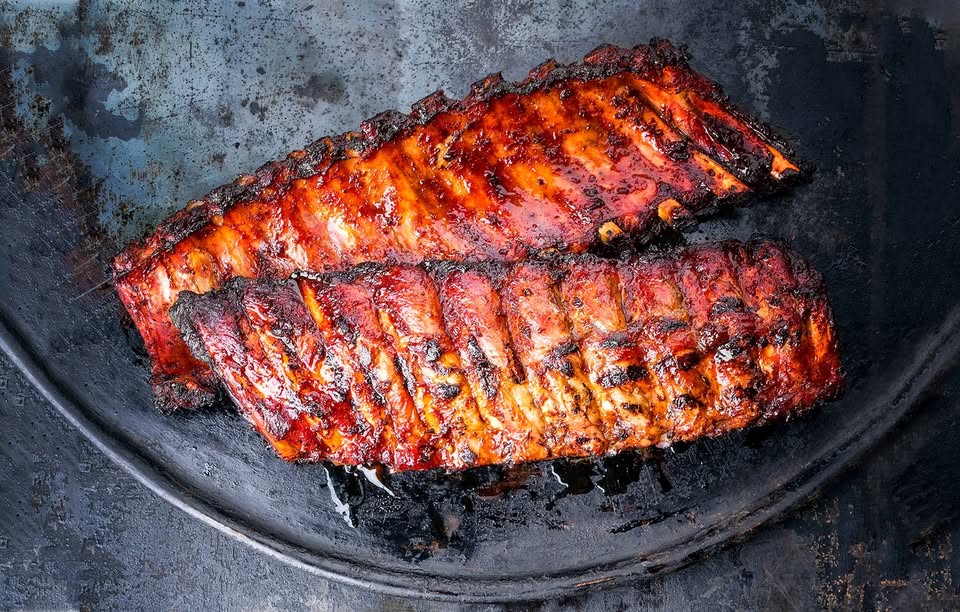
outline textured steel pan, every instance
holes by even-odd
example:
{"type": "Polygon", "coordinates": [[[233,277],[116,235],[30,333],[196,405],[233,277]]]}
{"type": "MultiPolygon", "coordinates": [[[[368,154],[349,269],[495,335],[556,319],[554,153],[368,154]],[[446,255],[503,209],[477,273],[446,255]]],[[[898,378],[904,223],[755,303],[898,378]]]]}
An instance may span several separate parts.
{"type": "Polygon", "coordinates": [[[426,2],[367,3],[349,8],[315,1],[262,6],[254,2],[172,8],[165,2],[42,4],[0,8],[0,344],[71,421],[165,499],[269,552],[328,576],[394,592],[473,600],[528,599],[649,576],[697,559],[805,499],[878,440],[936,383],[938,373],[957,358],[960,256],[956,199],[960,95],[957,41],[924,16],[800,2],[750,9],[723,2],[540,2],[517,4],[426,2]],[[323,134],[345,131],[379,110],[404,107],[439,86],[461,96],[472,81],[500,68],[513,79],[551,55],[570,62],[601,43],[635,44],[660,35],[689,45],[697,69],[724,85],[736,102],[784,129],[818,169],[813,181],[782,197],[709,220],[688,241],[767,234],[798,248],[824,274],[835,311],[850,389],[842,399],[801,419],[655,454],[575,463],[543,463],[515,470],[483,469],[455,475],[410,473],[387,479],[391,495],[360,478],[282,462],[227,408],[163,417],[153,411],[142,348],[106,278],[106,263],[123,241],[141,234],[191,198],[323,134]]]}

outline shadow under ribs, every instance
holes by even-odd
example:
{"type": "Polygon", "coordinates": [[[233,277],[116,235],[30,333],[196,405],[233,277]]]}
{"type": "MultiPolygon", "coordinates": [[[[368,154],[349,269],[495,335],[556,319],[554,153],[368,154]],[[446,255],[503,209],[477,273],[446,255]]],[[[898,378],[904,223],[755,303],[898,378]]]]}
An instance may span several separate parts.
{"type": "Polygon", "coordinates": [[[196,356],[209,363],[241,411],[285,459],[353,464],[383,463],[397,470],[443,468],[454,471],[479,465],[603,454],[719,434],[808,408],[839,393],[842,386],[838,348],[822,281],[795,253],[763,240],[691,247],[664,254],[614,261],[581,254],[517,263],[366,264],[344,273],[300,273],[285,282],[239,279],[204,295],[184,292],[171,314],[196,356]]]}
{"type": "Polygon", "coordinates": [[[454,102],[438,92],[414,104],[409,115],[389,111],[362,123],[361,131],[322,139],[196,200],[161,224],[151,236],[124,249],[113,261],[115,285],[151,356],[156,404],[166,410],[204,405],[212,400],[217,381],[209,366],[193,357],[170,320],[169,310],[182,291],[201,293],[221,287],[233,277],[282,279],[299,269],[321,272],[344,270],[364,262],[416,264],[428,260],[518,260],[546,251],[580,252],[624,235],[643,240],[664,225],[679,226],[753,192],[769,192],[799,173],[798,163],[766,127],[733,109],[718,86],[690,69],[684,54],[664,40],[633,48],[600,47],[575,65],[543,64],[515,85],[493,75],[475,84],[467,98],[454,102]]]}

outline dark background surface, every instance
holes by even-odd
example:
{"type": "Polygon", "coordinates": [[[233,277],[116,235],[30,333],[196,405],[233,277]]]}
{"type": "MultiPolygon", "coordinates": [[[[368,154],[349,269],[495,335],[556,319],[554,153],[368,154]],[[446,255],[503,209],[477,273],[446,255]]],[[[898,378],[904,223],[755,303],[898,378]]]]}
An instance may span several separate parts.
{"type": "MultiPolygon", "coordinates": [[[[694,44],[694,58],[725,83],[733,96],[762,116],[774,116],[800,139],[801,148],[820,151],[817,189],[856,208],[863,197],[875,216],[863,225],[835,225],[808,188],[786,202],[769,223],[780,234],[820,213],[823,234],[805,239],[810,251],[843,243],[844,233],[867,232],[899,262],[926,257],[869,289],[870,321],[893,320],[911,342],[911,319],[940,320],[939,308],[957,288],[942,271],[955,269],[957,252],[937,246],[954,244],[959,217],[942,203],[956,196],[957,123],[950,108],[960,96],[956,75],[956,21],[945,3],[879,4],[790,2],[698,5],[610,3],[604,10],[583,10],[584,3],[511,4],[488,9],[467,2],[463,9],[475,32],[443,49],[424,31],[405,27],[419,22],[439,29],[456,12],[418,16],[419,3],[381,3],[398,11],[398,32],[373,32],[363,24],[389,22],[379,9],[332,12],[341,40],[354,37],[348,54],[298,33],[293,8],[240,3],[219,13],[191,7],[164,13],[162,3],[141,3],[81,3],[48,9],[1,6],[6,67],[14,82],[38,87],[3,98],[3,117],[29,118],[14,146],[0,151],[0,157],[28,189],[51,190],[103,231],[74,250],[72,290],[106,292],[98,264],[105,239],[120,241],[153,223],[185,200],[312,135],[348,126],[385,107],[402,107],[440,83],[459,94],[466,83],[493,69],[532,65],[552,53],[569,60],[603,40],[628,43],[658,34],[694,44]],[[250,40],[219,53],[208,37],[259,19],[272,32],[262,58],[250,40]],[[327,58],[328,64],[311,66],[297,82],[300,57],[275,57],[278,25],[305,44],[304,58],[327,58]],[[784,99],[777,84],[803,78],[801,57],[819,57],[825,79],[812,75],[803,99],[784,99]],[[395,51],[403,73],[370,80],[336,79],[395,51]],[[909,291],[918,267],[940,277],[936,297],[909,291]],[[221,97],[171,98],[158,83],[221,97]],[[176,54],[178,66],[156,51],[181,41],[189,48],[176,54]],[[192,83],[198,73],[223,74],[223,83],[192,83]],[[147,34],[175,38],[148,42],[131,24],[146,25],[147,34]],[[206,63],[228,57],[230,65],[214,71],[206,63]],[[406,65],[432,51],[434,63],[406,65]],[[62,174],[68,167],[83,168],[83,175],[62,174]],[[177,160],[173,166],[156,166],[156,159],[177,160]],[[287,67],[278,75],[260,65],[287,67]]],[[[0,391],[5,426],[0,434],[0,608],[321,608],[404,607],[412,604],[340,587],[261,555],[180,513],[125,475],[65,424],[4,361],[0,391]]],[[[810,506],[709,559],[651,582],[572,600],[583,607],[761,608],[958,606],[954,541],[959,513],[957,371],[951,370],[929,389],[902,426],[810,506]]],[[[898,357],[875,329],[855,330],[877,353],[876,369],[898,357]]],[[[302,4],[309,29],[323,23],[302,4]]],[[[852,269],[866,272],[877,264],[853,261],[852,269]]],[[[739,217],[728,217],[719,224],[736,229],[739,217]]],[[[834,296],[856,290],[834,284],[834,296]]],[[[11,246],[31,237],[5,236],[11,246]]]]}

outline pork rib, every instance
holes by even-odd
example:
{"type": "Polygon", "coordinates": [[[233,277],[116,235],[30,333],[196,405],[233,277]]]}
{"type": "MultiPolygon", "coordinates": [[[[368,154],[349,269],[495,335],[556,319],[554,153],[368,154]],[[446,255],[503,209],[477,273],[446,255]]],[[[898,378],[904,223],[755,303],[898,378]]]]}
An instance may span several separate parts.
{"type": "Polygon", "coordinates": [[[181,291],[206,292],[234,277],[286,278],[295,270],[339,271],[362,262],[417,263],[428,259],[513,261],[551,249],[580,253],[595,243],[627,235],[641,239],[663,224],[677,226],[752,192],[773,190],[800,172],[797,164],[766,128],[733,109],[717,86],[689,68],[685,55],[663,40],[631,49],[603,46],[575,65],[563,66],[551,61],[533,70],[525,81],[511,85],[495,75],[478,82],[463,101],[450,101],[440,91],[414,104],[409,116],[389,111],[363,123],[361,132],[323,139],[195,201],[159,226],[153,235],[124,249],[114,260],[115,284],[152,357],[156,400],[162,410],[208,403],[214,383],[210,369],[193,359],[171,323],[168,312],[181,291]]]}
{"type": "Polygon", "coordinates": [[[239,408],[285,460],[326,461],[347,465],[381,463],[400,471],[441,467],[452,470],[487,464],[594,455],[715,435],[800,410],[837,395],[842,386],[838,348],[821,278],[794,254],[768,241],[731,242],[620,261],[580,255],[515,263],[391,265],[365,264],[345,273],[307,274],[283,281],[237,279],[208,294],[183,293],[171,314],[199,358],[210,364],[239,408]]]}

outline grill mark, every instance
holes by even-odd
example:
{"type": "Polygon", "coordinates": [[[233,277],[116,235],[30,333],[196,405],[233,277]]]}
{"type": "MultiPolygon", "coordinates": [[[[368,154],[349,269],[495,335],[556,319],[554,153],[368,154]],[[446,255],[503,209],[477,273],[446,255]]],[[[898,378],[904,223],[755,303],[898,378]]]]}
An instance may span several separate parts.
{"type": "Polygon", "coordinates": [[[744,158],[751,160],[762,160],[763,164],[754,163],[752,168],[748,165],[748,171],[753,170],[759,174],[762,168],[771,178],[778,179],[786,174],[799,172],[799,168],[787,159],[774,143],[765,141],[766,136],[759,131],[751,120],[741,116],[739,112],[732,108],[724,108],[715,101],[707,99],[694,92],[688,92],[686,97],[710,129],[716,133],[718,125],[729,135],[734,135],[733,142],[741,143],[741,150],[745,152],[744,158]],[[749,143],[749,148],[743,145],[749,143]]]}
{"type": "Polygon", "coordinates": [[[467,369],[459,355],[445,315],[445,310],[439,286],[432,275],[424,273],[423,278],[430,287],[437,306],[437,320],[446,345],[450,348],[449,352],[443,350],[439,343],[429,341],[425,349],[425,357],[428,363],[436,363],[445,353],[457,360],[454,366],[458,374],[458,382],[439,385],[436,389],[443,400],[452,400],[463,394],[463,399],[464,423],[468,429],[468,437],[472,439],[471,449],[475,453],[474,463],[478,465],[502,462],[510,457],[512,446],[506,439],[505,432],[487,419],[478,404],[470,384],[467,369]],[[470,433],[470,427],[477,428],[470,433]]]}
{"type": "Polygon", "coordinates": [[[685,135],[693,145],[715,159],[732,172],[743,178],[730,163],[734,158],[735,154],[713,140],[705,130],[693,111],[689,102],[679,95],[668,95],[660,85],[651,81],[637,77],[635,81],[638,95],[645,101],[647,105],[657,113],[663,121],[672,124],[677,130],[685,135]]]}
{"type": "MultiPolygon", "coordinates": [[[[564,150],[564,142],[573,134],[593,131],[589,118],[580,115],[574,116],[568,112],[569,104],[562,101],[566,83],[559,84],[519,100],[530,131],[526,144],[526,154],[519,157],[535,163],[538,172],[544,174],[536,183],[542,188],[542,193],[536,193],[536,187],[531,192],[535,207],[545,200],[553,201],[560,212],[557,218],[568,218],[571,228],[561,230],[561,234],[569,234],[571,229],[575,232],[587,236],[601,225],[603,220],[610,216],[609,201],[600,196],[597,187],[597,176],[583,163],[583,159],[564,150]],[[555,92],[560,89],[559,97],[555,92]]],[[[576,251],[583,247],[571,244],[570,250],[576,251]]],[[[533,188],[532,183],[526,189],[533,188]]]]}
{"type": "Polygon", "coordinates": [[[317,329],[314,338],[316,345],[312,356],[316,363],[308,364],[303,358],[294,337],[303,338],[310,332],[305,326],[306,312],[296,313],[280,302],[284,292],[290,293],[296,286],[287,281],[263,285],[244,283],[241,293],[241,302],[246,316],[252,327],[257,330],[266,329],[258,335],[265,349],[270,346],[269,354],[278,370],[283,371],[296,393],[300,408],[314,414],[329,414],[330,406],[317,405],[304,399],[304,395],[312,390],[319,395],[326,385],[321,376],[311,377],[324,360],[324,348],[317,329]]]}
{"type": "MultiPolygon", "coordinates": [[[[544,142],[541,148],[546,159],[562,172],[555,175],[571,193],[579,194],[581,199],[580,209],[590,214],[596,229],[600,229],[601,221],[611,217],[610,203],[602,198],[598,197],[596,182],[597,176],[580,157],[567,153],[564,145],[567,138],[578,131],[573,128],[583,117],[569,115],[567,103],[559,103],[556,99],[546,96],[529,99],[530,112],[536,124],[544,128],[542,133],[544,142]]],[[[582,214],[575,207],[571,214],[582,214]]],[[[561,92],[560,99],[570,98],[561,92]]],[[[591,126],[586,123],[588,131],[591,126]]]]}
{"type": "MultiPolygon", "coordinates": [[[[591,301],[587,295],[574,297],[573,292],[579,293],[571,277],[581,271],[566,268],[554,288],[556,301],[576,342],[575,346],[584,366],[585,374],[583,378],[587,387],[591,391],[595,421],[600,428],[607,450],[618,450],[621,436],[617,432],[616,408],[610,406],[610,398],[603,386],[595,381],[598,373],[593,371],[591,347],[587,344],[589,336],[593,335],[586,325],[582,325],[582,319],[572,316],[570,307],[578,309],[587,307],[584,298],[591,301]],[[580,307],[575,304],[575,300],[580,303],[580,307]],[[564,298],[565,293],[570,300],[564,298]],[[569,300],[570,306],[566,306],[569,300]]],[[[605,264],[591,262],[585,264],[592,276],[601,276],[603,284],[607,285],[607,290],[611,292],[609,270],[598,269],[592,266],[601,267],[605,264]]],[[[591,317],[596,325],[601,313],[593,312],[591,317]]]]}
{"type": "Polygon", "coordinates": [[[633,77],[639,93],[647,103],[665,121],[672,124],[699,149],[717,161],[729,171],[753,188],[762,187],[772,179],[777,180],[782,173],[773,168],[773,159],[784,160],[777,165],[797,171],[796,167],[785,160],[781,152],[771,145],[764,143],[758,147],[756,131],[747,123],[739,120],[714,103],[698,96],[692,98],[687,91],[672,93],[667,83],[678,74],[667,67],[660,84],[637,76],[633,77]],[[738,129],[732,131],[740,138],[732,139],[724,136],[730,128],[728,122],[736,122],[738,129]],[[724,126],[723,135],[717,130],[717,126],[724,126]],[[744,136],[750,143],[749,147],[744,146],[744,136]],[[725,114],[725,120],[719,117],[725,114]]]}
{"type": "Polygon", "coordinates": [[[483,204],[477,197],[465,198],[456,195],[442,175],[445,171],[432,162],[424,146],[417,146],[418,142],[424,142],[422,133],[420,139],[404,138],[398,150],[401,157],[406,163],[405,170],[416,177],[415,183],[422,188],[414,190],[419,194],[432,199],[435,211],[441,211],[453,216],[449,224],[452,232],[459,234],[464,242],[464,246],[460,253],[455,253],[450,257],[467,259],[474,255],[486,259],[498,257],[496,245],[500,242],[495,232],[488,230],[489,226],[482,222],[484,209],[489,209],[489,200],[483,204]]]}
{"type": "Polygon", "coordinates": [[[698,341],[700,330],[697,324],[696,312],[683,288],[680,265],[678,261],[672,263],[670,281],[680,301],[676,311],[683,314],[685,320],[673,319],[661,319],[661,333],[670,334],[686,330],[692,335],[693,346],[687,346],[686,355],[673,354],[672,361],[663,361],[654,365],[652,371],[662,378],[670,377],[677,381],[676,389],[678,393],[673,396],[668,412],[668,416],[676,415],[687,420],[688,426],[681,429],[680,439],[689,439],[697,428],[710,427],[711,415],[710,407],[718,396],[715,374],[698,341]],[[703,392],[698,396],[695,392],[698,388],[703,392]]]}
{"type": "Polygon", "coordinates": [[[533,141],[546,163],[552,165],[554,171],[549,183],[562,185],[567,192],[580,197],[579,203],[572,199],[565,200],[569,213],[575,215],[586,213],[590,216],[592,225],[597,226],[601,220],[609,216],[607,204],[602,198],[598,198],[595,187],[596,176],[590,171],[580,158],[568,154],[564,149],[564,138],[575,132],[573,125],[565,125],[557,121],[557,117],[567,117],[565,110],[566,105],[550,95],[551,91],[545,91],[542,96],[526,98],[528,112],[531,118],[531,122],[539,128],[538,139],[533,141]]]}
{"type": "MultiPolygon", "coordinates": [[[[433,288],[439,304],[440,320],[442,331],[453,351],[457,352],[457,344],[450,329],[446,314],[446,309],[441,290],[435,278],[429,275],[425,275],[433,288]]],[[[504,443],[502,429],[489,421],[480,408],[476,406],[477,415],[482,423],[490,430],[494,432],[492,437],[496,438],[494,446],[500,453],[502,459],[509,455],[509,447],[504,443]]],[[[492,365],[477,343],[475,336],[471,334],[468,343],[468,348],[475,367],[484,367],[478,363],[482,360],[475,358],[478,352],[488,370],[492,369],[492,365]]],[[[425,347],[425,359],[431,363],[436,362],[442,354],[442,348],[437,344],[425,347]]],[[[444,399],[452,399],[463,391],[461,384],[451,385],[448,391],[441,388],[440,391],[444,399]]],[[[468,391],[473,397],[473,393],[470,387],[466,364],[461,359],[459,365],[468,391]]],[[[487,386],[483,382],[483,373],[480,372],[483,395],[489,400],[497,396],[496,387],[493,388],[492,398],[487,386]]],[[[477,398],[472,399],[476,402],[477,398]]]]}
{"type": "Polygon", "coordinates": [[[646,377],[635,376],[637,380],[644,379],[644,385],[636,394],[644,401],[642,406],[633,401],[628,402],[622,407],[632,414],[645,414],[649,420],[650,433],[647,437],[651,444],[661,444],[670,440],[663,438],[669,435],[669,429],[666,425],[666,410],[663,405],[666,395],[658,379],[650,370],[651,365],[644,356],[645,350],[649,352],[648,343],[640,332],[640,325],[632,319],[631,309],[628,307],[629,285],[627,270],[624,264],[620,262],[614,269],[618,283],[617,299],[625,324],[625,335],[635,343],[635,348],[627,353],[626,358],[630,358],[644,365],[640,366],[633,364],[627,367],[639,367],[648,373],[646,377]]]}
{"type": "Polygon", "coordinates": [[[416,394],[416,382],[413,376],[412,371],[407,361],[400,356],[394,358],[394,365],[401,376],[405,387],[409,395],[412,397],[416,394]]]}
{"type": "Polygon", "coordinates": [[[652,130],[655,137],[663,148],[666,155],[671,159],[681,164],[695,176],[699,176],[713,195],[720,198],[743,193],[752,189],[714,159],[695,146],[690,140],[671,125],[663,120],[651,106],[634,92],[630,90],[629,95],[640,111],[639,120],[644,121],[652,130]]]}
{"type": "Polygon", "coordinates": [[[470,334],[467,346],[468,353],[471,359],[471,363],[477,368],[482,391],[489,401],[497,398],[499,385],[499,377],[488,357],[483,351],[475,335],[470,334]]]}
{"type": "Polygon", "coordinates": [[[492,102],[493,113],[484,119],[494,124],[487,126],[490,131],[499,131],[507,136],[502,140],[491,140],[490,149],[491,160],[490,167],[496,178],[498,188],[509,194],[516,208],[510,216],[521,227],[526,227],[542,234],[541,248],[553,246],[560,236],[572,231],[578,231],[578,224],[571,218],[570,229],[564,229],[564,217],[568,216],[563,196],[554,191],[547,195],[554,185],[540,174],[548,171],[542,162],[538,163],[536,149],[531,141],[535,138],[535,129],[531,121],[523,115],[522,103],[516,95],[509,95],[492,102]],[[543,182],[535,180],[532,176],[538,176],[543,182]]]}
{"type": "MultiPolygon", "coordinates": [[[[392,419],[389,418],[388,403],[379,386],[378,377],[371,371],[372,359],[363,359],[364,351],[370,358],[370,349],[364,343],[374,332],[370,329],[361,339],[361,333],[356,323],[347,319],[344,315],[336,314],[333,319],[335,329],[356,353],[355,357],[351,356],[348,361],[341,359],[340,364],[343,372],[349,376],[350,371],[361,376],[365,393],[356,393],[351,390],[348,396],[357,413],[371,430],[379,434],[380,439],[372,443],[385,446],[384,455],[394,455],[397,447],[396,441],[391,442],[392,435],[384,433],[389,429],[392,434],[392,419]],[[383,433],[377,431],[379,427],[383,427],[383,433]]],[[[353,386],[348,384],[348,390],[353,386]]]]}
{"type": "MultiPolygon", "coordinates": [[[[790,310],[778,296],[776,287],[764,282],[765,275],[755,274],[760,267],[772,273],[778,265],[765,266],[759,257],[764,245],[753,244],[751,250],[741,245],[729,250],[732,264],[747,306],[757,314],[757,334],[759,338],[756,362],[766,379],[765,392],[761,394],[760,401],[766,416],[778,414],[782,395],[789,394],[788,390],[792,385],[803,386],[804,372],[796,372],[794,348],[778,341],[782,334],[785,341],[792,335],[789,329],[791,325],[783,320],[784,314],[791,319],[790,310]]],[[[799,326],[794,323],[793,328],[799,332],[799,326]]],[[[773,285],[782,284],[775,281],[773,285]]]]}

